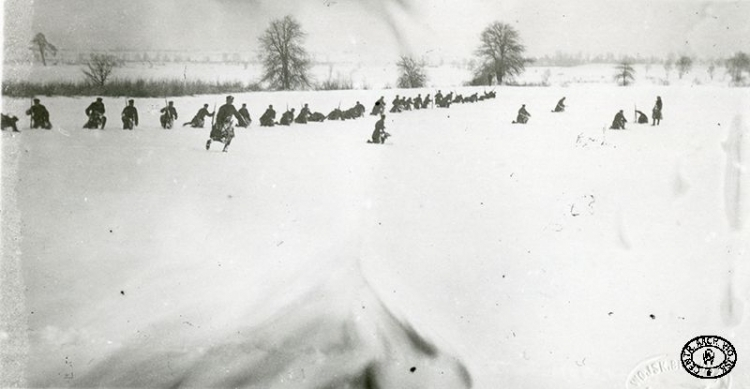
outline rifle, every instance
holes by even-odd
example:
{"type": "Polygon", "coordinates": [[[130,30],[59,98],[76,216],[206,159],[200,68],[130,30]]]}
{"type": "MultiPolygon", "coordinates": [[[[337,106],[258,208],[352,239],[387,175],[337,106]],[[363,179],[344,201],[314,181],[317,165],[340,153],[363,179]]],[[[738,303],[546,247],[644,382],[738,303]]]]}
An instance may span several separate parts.
{"type": "Polygon", "coordinates": [[[214,126],[215,122],[216,114],[216,103],[214,103],[213,112],[211,124],[211,130],[213,131],[214,126]]]}

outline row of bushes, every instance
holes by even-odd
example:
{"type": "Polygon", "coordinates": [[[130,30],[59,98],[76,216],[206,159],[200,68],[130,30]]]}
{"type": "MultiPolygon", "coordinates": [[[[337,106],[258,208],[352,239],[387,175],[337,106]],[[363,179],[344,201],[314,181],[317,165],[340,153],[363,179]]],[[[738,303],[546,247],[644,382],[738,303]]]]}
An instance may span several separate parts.
{"type": "Polygon", "coordinates": [[[200,80],[186,81],[177,79],[167,80],[151,80],[139,79],[135,80],[123,79],[116,79],[107,82],[103,87],[86,82],[69,82],[61,81],[41,83],[26,81],[4,81],[2,85],[2,95],[10,97],[55,96],[89,96],[94,95],[116,97],[139,97],[188,96],[206,94],[236,93],[258,91],[263,89],[258,84],[235,81],[215,82],[208,82],[200,80]]]}

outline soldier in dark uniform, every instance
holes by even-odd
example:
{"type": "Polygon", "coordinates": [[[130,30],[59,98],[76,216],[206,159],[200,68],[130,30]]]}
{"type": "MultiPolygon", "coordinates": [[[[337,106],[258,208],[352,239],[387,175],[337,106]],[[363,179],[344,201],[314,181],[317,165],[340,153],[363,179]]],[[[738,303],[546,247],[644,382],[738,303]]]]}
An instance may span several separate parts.
{"type": "Polygon", "coordinates": [[[636,110],[635,112],[637,116],[637,123],[642,124],[648,124],[649,120],[646,114],[639,110],[636,110]]]}
{"type": "Polygon", "coordinates": [[[438,91],[435,96],[435,105],[440,106],[442,105],[443,101],[443,96],[440,89],[438,91]]]}
{"type": "Polygon", "coordinates": [[[652,117],[653,121],[652,126],[659,125],[662,118],[662,110],[663,106],[662,101],[660,96],[657,96],[657,99],[654,107],[652,111],[652,117]]]}
{"type": "Polygon", "coordinates": [[[291,108],[291,109],[285,112],[282,116],[279,122],[280,126],[281,125],[289,126],[294,120],[295,116],[294,111],[295,113],[295,108],[291,108]]]}
{"type": "Polygon", "coordinates": [[[260,125],[263,126],[273,127],[275,124],[276,113],[272,105],[269,105],[267,109],[264,113],[260,118],[260,125]]]}
{"type": "Polygon", "coordinates": [[[357,101],[354,107],[357,113],[356,118],[364,116],[366,109],[364,105],[363,105],[358,101],[357,101]]]}
{"type": "Polygon", "coordinates": [[[375,127],[370,140],[368,140],[368,143],[383,144],[390,135],[389,133],[385,132],[385,125],[384,123],[386,116],[385,114],[381,114],[381,119],[376,122],[375,127]]]}
{"type": "Polygon", "coordinates": [[[421,109],[422,107],[422,99],[421,94],[417,94],[419,95],[417,97],[413,99],[413,103],[414,109],[421,109]]]}
{"type": "Polygon", "coordinates": [[[627,121],[623,113],[623,110],[620,110],[616,115],[614,118],[611,126],[610,129],[614,129],[616,130],[620,129],[624,130],[625,128],[625,124],[627,121]]]}
{"type": "Polygon", "coordinates": [[[173,101],[169,101],[167,106],[161,109],[160,111],[162,114],[160,118],[161,125],[165,129],[170,129],[174,126],[174,122],[178,117],[178,115],[173,101]]]}
{"type": "Polygon", "coordinates": [[[130,99],[127,106],[123,110],[121,114],[121,118],[123,123],[123,129],[132,130],[134,129],[134,126],[138,126],[139,121],[138,112],[134,105],[134,100],[130,99]]]}
{"type": "Polygon", "coordinates": [[[208,108],[209,104],[204,104],[203,108],[199,109],[199,110],[190,122],[183,123],[183,126],[190,125],[194,128],[203,128],[205,123],[205,117],[208,116],[213,117],[215,113],[209,113],[208,108]]]}
{"type": "Polygon", "coordinates": [[[241,108],[239,110],[240,115],[243,117],[244,121],[245,122],[241,125],[238,124],[238,126],[246,128],[249,126],[252,121],[250,117],[250,115],[245,103],[243,103],[241,108]]]}
{"type": "Polygon", "coordinates": [[[309,117],[311,114],[310,110],[307,103],[306,103],[298,115],[295,120],[295,123],[302,124],[307,124],[309,117]]]}
{"type": "Polygon", "coordinates": [[[371,115],[379,115],[384,113],[385,111],[385,105],[384,98],[382,95],[375,103],[373,108],[371,112],[371,115]]]}
{"type": "Polygon", "coordinates": [[[105,115],[105,107],[101,97],[98,97],[95,102],[93,102],[86,108],[85,112],[88,117],[88,121],[84,126],[84,128],[91,129],[97,129],[100,125],[102,130],[104,129],[107,119],[105,115]]]}
{"type": "Polygon", "coordinates": [[[227,152],[230,144],[234,136],[234,131],[233,118],[237,118],[239,124],[244,120],[236,109],[233,104],[234,99],[233,96],[226,96],[226,104],[221,106],[216,114],[216,121],[210,133],[210,138],[206,143],[206,150],[209,150],[212,140],[224,143],[223,152],[227,152]]]}
{"type": "Polygon", "coordinates": [[[424,99],[421,108],[424,109],[428,108],[429,106],[432,102],[430,95],[431,94],[427,94],[424,99]]]}
{"type": "Polygon", "coordinates": [[[341,109],[337,108],[336,108],[328,114],[327,117],[328,120],[345,120],[344,114],[341,109]]]}
{"type": "Polygon", "coordinates": [[[565,103],[564,103],[566,98],[564,97],[560,100],[559,100],[554,110],[554,112],[564,112],[565,108],[565,103]]]}
{"type": "Polygon", "coordinates": [[[401,101],[398,94],[392,102],[392,107],[390,111],[392,113],[398,113],[402,111],[401,102],[401,101]]]}
{"type": "Polygon", "coordinates": [[[43,128],[48,130],[52,128],[49,118],[49,113],[45,106],[41,104],[39,98],[35,98],[33,101],[33,105],[26,111],[26,115],[31,115],[31,129],[43,128]]]}
{"type": "Polygon", "coordinates": [[[529,112],[525,109],[525,104],[522,104],[522,106],[519,110],[518,112],[516,121],[511,122],[517,124],[526,124],[531,116],[529,112]]]}

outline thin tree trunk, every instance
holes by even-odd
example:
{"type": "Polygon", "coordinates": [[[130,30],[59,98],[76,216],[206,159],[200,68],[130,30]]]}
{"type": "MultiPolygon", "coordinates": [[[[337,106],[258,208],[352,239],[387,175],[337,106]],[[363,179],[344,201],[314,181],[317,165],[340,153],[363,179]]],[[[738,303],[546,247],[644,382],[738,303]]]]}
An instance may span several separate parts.
{"type": "Polygon", "coordinates": [[[39,49],[41,57],[43,64],[43,66],[46,66],[46,62],[45,55],[44,51],[45,51],[44,47],[41,45],[39,45],[39,49]]]}

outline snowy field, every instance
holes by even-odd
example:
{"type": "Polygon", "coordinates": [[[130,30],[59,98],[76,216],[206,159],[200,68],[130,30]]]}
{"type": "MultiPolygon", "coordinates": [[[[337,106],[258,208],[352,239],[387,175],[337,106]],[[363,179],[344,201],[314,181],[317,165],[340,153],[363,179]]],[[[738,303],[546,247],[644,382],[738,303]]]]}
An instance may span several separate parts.
{"type": "MultiPolygon", "coordinates": [[[[27,130],[26,100],[3,99],[3,112],[19,115],[22,133],[2,132],[4,196],[11,196],[16,212],[4,202],[3,218],[16,221],[21,239],[2,250],[18,250],[24,303],[18,315],[28,329],[17,342],[28,345],[24,383],[34,387],[244,386],[249,387],[516,388],[543,389],[664,387],[697,388],[750,388],[750,325],[750,267],[748,244],[750,134],[747,121],[749,89],[691,85],[656,87],[646,81],[629,88],[594,83],[548,88],[499,88],[497,100],[388,115],[387,130],[393,135],[386,146],[366,144],[376,120],[372,116],[352,121],[260,128],[257,119],[269,103],[279,111],[305,103],[326,114],[340,103],[346,109],[359,100],[369,110],[381,94],[389,103],[400,90],[236,94],[235,104],[247,103],[254,121],[250,129],[239,129],[229,153],[203,149],[209,129],[160,129],[158,115],[162,99],[138,99],[142,125],[132,132],[120,130],[118,116],[125,99],[105,98],[110,118],[106,131],[81,129],[90,98],[42,98],[52,115],[53,131],[27,130]],[[633,375],[645,360],[661,355],[676,361],[685,342],[701,334],[719,334],[735,344],[740,362],[730,376],[714,381],[697,380],[680,368],[635,385],[633,375]],[[649,115],[657,94],[664,100],[664,120],[659,127],[632,124],[634,104],[649,115]],[[602,131],[621,108],[629,121],[626,131],[602,131]],[[533,116],[526,126],[510,124],[523,103],[533,116]],[[567,113],[550,113],[560,97],[567,96],[567,113]]],[[[221,103],[223,95],[173,98],[183,121],[188,121],[203,103],[221,103]]]]}
{"type": "MultiPolygon", "coordinates": [[[[263,77],[261,64],[179,63],[127,63],[114,70],[112,77],[120,79],[186,80],[191,81],[221,82],[238,81],[245,83],[256,83],[263,77]]],[[[312,66],[311,73],[314,84],[328,80],[350,81],[355,89],[389,89],[397,86],[398,70],[394,62],[383,61],[382,63],[346,62],[332,63],[319,63],[312,66]]],[[[580,84],[614,84],[615,64],[590,64],[571,67],[551,67],[531,66],[515,80],[521,84],[539,84],[545,82],[552,86],[566,86],[580,84]]],[[[727,86],[730,80],[723,67],[717,67],[712,79],[704,65],[696,65],[680,79],[674,67],[668,74],[661,64],[634,64],[636,86],[662,86],[666,85],[681,86],[727,86]]],[[[39,82],[61,81],[84,82],[85,78],[81,70],[85,67],[79,65],[29,66],[25,64],[4,64],[3,80],[33,80],[39,82]]],[[[464,85],[473,78],[470,67],[457,64],[440,66],[428,66],[424,69],[428,77],[427,85],[431,87],[455,87],[464,85]]]]}

